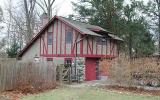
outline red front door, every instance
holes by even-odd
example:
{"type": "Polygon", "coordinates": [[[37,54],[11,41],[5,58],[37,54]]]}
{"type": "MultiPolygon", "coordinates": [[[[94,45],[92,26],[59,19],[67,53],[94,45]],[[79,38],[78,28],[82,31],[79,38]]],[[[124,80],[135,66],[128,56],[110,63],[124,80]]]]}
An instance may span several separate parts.
{"type": "Polygon", "coordinates": [[[96,80],[96,63],[97,59],[90,58],[86,58],[85,67],[86,65],[85,74],[86,81],[95,80],[96,80]]]}

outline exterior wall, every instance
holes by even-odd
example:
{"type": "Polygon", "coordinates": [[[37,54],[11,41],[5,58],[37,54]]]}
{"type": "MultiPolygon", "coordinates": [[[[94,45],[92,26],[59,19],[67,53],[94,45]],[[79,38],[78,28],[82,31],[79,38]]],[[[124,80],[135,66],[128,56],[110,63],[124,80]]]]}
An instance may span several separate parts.
{"type": "Polygon", "coordinates": [[[55,65],[64,64],[64,59],[66,58],[62,57],[53,57],[53,62],[55,65]]]}
{"type": "Polygon", "coordinates": [[[39,47],[40,41],[40,39],[37,40],[37,41],[33,43],[33,44],[28,50],[28,51],[23,54],[22,59],[24,61],[33,61],[35,56],[39,57],[40,55],[40,50],[39,52],[40,48],[40,45],[39,47]]]}
{"type": "Polygon", "coordinates": [[[103,45],[101,45],[97,43],[97,38],[99,37],[91,36],[87,37],[71,27],[66,23],[59,20],[55,20],[44,32],[45,33],[41,34],[39,38],[30,48],[22,57],[22,59],[26,58],[27,59],[32,58],[32,59],[37,55],[44,58],[55,57],[75,57],[76,51],[76,41],[78,41],[82,39],[83,37],[83,40],[77,43],[77,53],[78,57],[91,57],[95,58],[108,57],[113,57],[117,56],[118,53],[117,48],[117,43],[113,40],[109,38],[107,40],[105,44],[103,45]],[[72,42],[70,43],[66,43],[66,34],[69,29],[72,30],[73,36],[72,42]],[[48,34],[51,34],[52,36],[52,44],[48,45],[48,34]]]}

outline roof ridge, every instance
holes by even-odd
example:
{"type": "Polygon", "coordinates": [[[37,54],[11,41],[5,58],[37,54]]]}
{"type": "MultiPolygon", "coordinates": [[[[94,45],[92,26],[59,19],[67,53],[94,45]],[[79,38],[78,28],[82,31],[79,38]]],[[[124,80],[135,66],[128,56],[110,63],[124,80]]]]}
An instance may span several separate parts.
{"type": "MultiPolygon", "coordinates": [[[[65,19],[76,22],[88,25],[97,27],[98,28],[102,28],[103,30],[103,28],[97,25],[89,24],[87,22],[83,22],[81,21],[68,18],[61,16],[57,16],[60,17],[65,18],[65,19]]],[[[104,28],[104,30],[105,30],[105,29],[104,28]]]]}

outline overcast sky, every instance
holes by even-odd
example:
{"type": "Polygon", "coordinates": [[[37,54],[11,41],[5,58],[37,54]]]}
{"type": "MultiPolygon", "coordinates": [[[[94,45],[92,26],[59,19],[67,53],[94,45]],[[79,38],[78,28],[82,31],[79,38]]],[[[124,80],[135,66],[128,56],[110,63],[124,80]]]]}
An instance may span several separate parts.
{"type": "MultiPolygon", "coordinates": [[[[56,9],[57,7],[57,15],[62,16],[66,16],[73,13],[73,7],[71,2],[74,2],[72,1],[77,2],[77,0],[55,0],[54,6],[57,5],[56,9]]],[[[7,8],[5,7],[7,3],[8,0],[0,0],[0,6],[1,6],[4,11],[5,14],[5,10],[3,9],[7,8]]],[[[18,3],[19,2],[23,0],[12,0],[13,5],[17,5],[18,3]]]]}
{"type": "MultiPolygon", "coordinates": [[[[73,11],[73,7],[71,2],[76,2],[79,0],[55,0],[55,2],[53,6],[57,5],[57,15],[60,16],[64,16],[65,17],[69,15],[69,14],[73,14],[74,12],[73,11]]],[[[0,5],[2,8],[4,13],[4,17],[6,15],[5,10],[6,7],[5,6],[7,5],[7,1],[9,0],[0,0],[0,5]]],[[[11,0],[13,4],[14,5],[18,5],[20,1],[23,1],[21,0],[11,0]]],[[[5,28],[3,32],[2,30],[0,34],[0,40],[3,36],[4,37],[5,32],[6,34],[5,28]]],[[[130,0],[125,0],[126,4],[129,3],[130,0]]],[[[149,0],[143,0],[143,1],[147,2],[149,0]]],[[[140,0],[138,0],[140,1],[142,0],[140,0]]],[[[4,24],[3,26],[5,26],[4,24]]]]}
{"type": "MultiPolygon", "coordinates": [[[[73,7],[71,3],[72,2],[77,2],[77,0],[55,0],[55,3],[53,4],[58,5],[57,15],[62,16],[66,16],[73,13],[73,7]]],[[[7,4],[5,4],[7,0],[0,0],[1,1],[0,6],[3,8],[1,9],[5,9],[5,5],[7,4]]],[[[12,2],[17,4],[17,2],[21,1],[19,0],[12,0],[12,2]]],[[[129,3],[130,0],[125,0],[127,4],[128,3],[129,3]]],[[[144,0],[146,2],[149,0],[144,0]]]]}

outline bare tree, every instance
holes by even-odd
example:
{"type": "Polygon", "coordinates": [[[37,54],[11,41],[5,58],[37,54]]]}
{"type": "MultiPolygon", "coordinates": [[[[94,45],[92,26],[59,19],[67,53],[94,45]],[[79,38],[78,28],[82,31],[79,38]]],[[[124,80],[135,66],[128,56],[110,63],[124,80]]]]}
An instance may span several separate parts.
{"type": "Polygon", "coordinates": [[[34,15],[35,2],[34,1],[36,0],[29,0],[27,3],[27,0],[23,0],[24,2],[24,7],[26,19],[27,35],[27,39],[28,37],[27,42],[29,42],[33,37],[33,33],[34,35],[33,29],[34,31],[34,18],[33,13],[34,15]]]}
{"type": "Polygon", "coordinates": [[[47,13],[49,20],[52,18],[52,14],[53,4],[55,1],[56,0],[42,0],[44,1],[40,0],[37,1],[35,0],[36,4],[42,9],[44,13],[47,13]]]}
{"type": "MultiPolygon", "coordinates": [[[[3,20],[3,12],[1,6],[0,8],[0,22],[4,21],[3,20]]],[[[4,27],[0,26],[0,30],[4,27]]]]}
{"type": "Polygon", "coordinates": [[[8,0],[7,5],[6,4],[7,17],[5,18],[5,22],[7,25],[8,33],[7,31],[8,35],[8,38],[10,38],[8,41],[12,42],[13,41],[16,39],[19,44],[20,42],[20,46],[23,47],[23,45],[24,45],[30,41],[34,36],[36,30],[35,29],[35,25],[38,18],[37,17],[35,7],[35,1],[33,0],[23,0],[19,1],[16,5],[13,5],[12,0],[8,0]]]}

